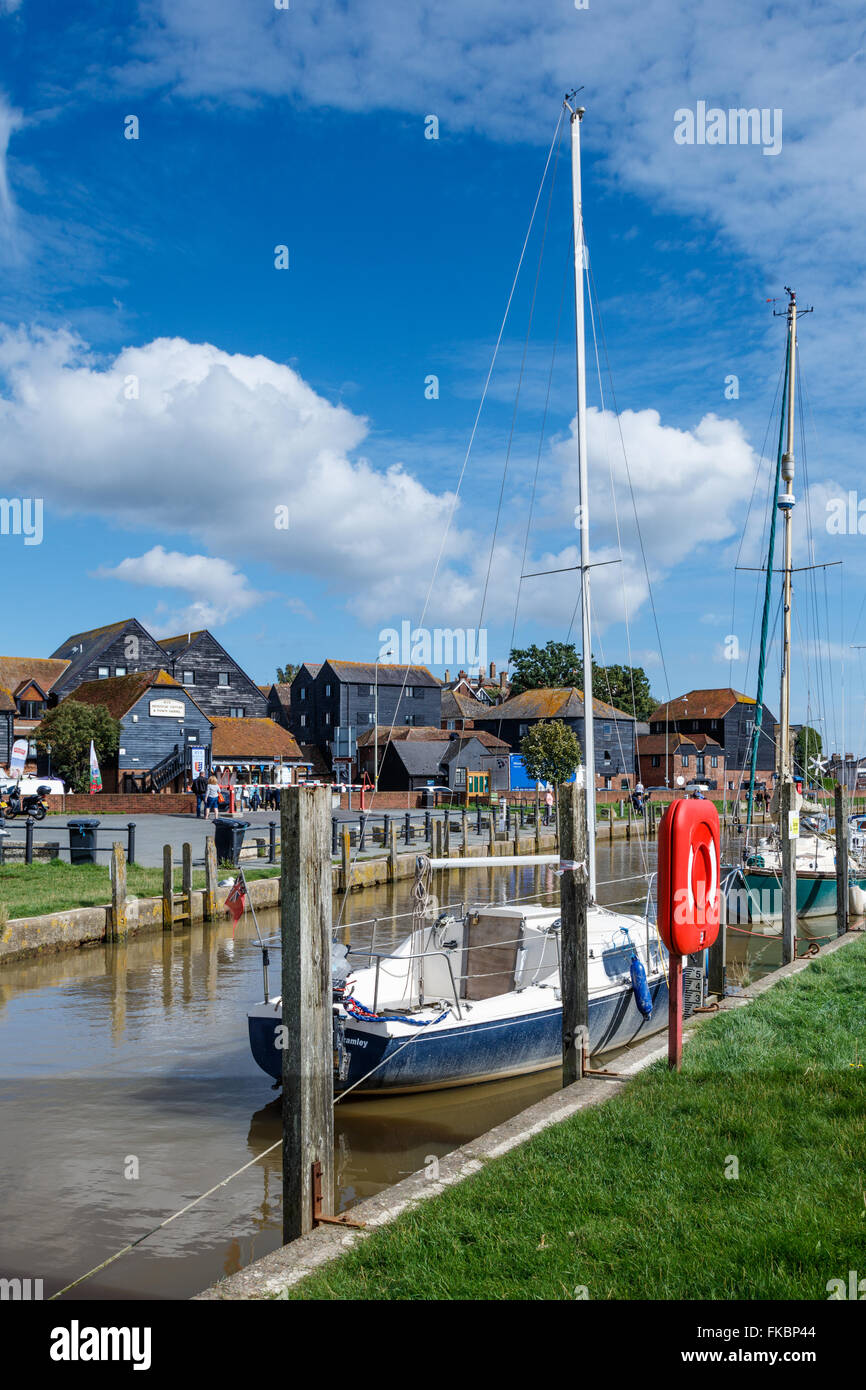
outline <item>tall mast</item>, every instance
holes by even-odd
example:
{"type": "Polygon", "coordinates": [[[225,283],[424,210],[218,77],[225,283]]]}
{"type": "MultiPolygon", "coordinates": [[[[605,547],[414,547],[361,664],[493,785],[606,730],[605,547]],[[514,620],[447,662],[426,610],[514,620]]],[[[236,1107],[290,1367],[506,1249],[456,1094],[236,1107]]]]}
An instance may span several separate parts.
{"type": "Polygon", "coordinates": [[[590,902],[596,899],[595,830],[595,775],[590,604],[590,567],[587,462],[584,292],[585,247],[582,214],[580,148],[580,126],[584,111],[583,107],[572,108],[567,98],[564,104],[570,113],[573,209],[574,274],[577,387],[577,415],[581,600],[582,618],[582,647],[584,698],[584,748],[586,819],[588,854],[588,883],[590,902]]]}
{"type": "Polygon", "coordinates": [[[788,384],[785,452],[782,457],[781,474],[785,490],[779,495],[777,504],[783,515],[784,523],[784,574],[783,601],[784,619],[780,709],[781,741],[779,772],[781,782],[792,781],[792,771],[790,749],[790,668],[792,581],[792,515],[795,499],[792,490],[794,475],[794,415],[796,368],[796,329],[797,309],[795,292],[786,286],[789,299],[787,314],[788,336],[788,384]]]}

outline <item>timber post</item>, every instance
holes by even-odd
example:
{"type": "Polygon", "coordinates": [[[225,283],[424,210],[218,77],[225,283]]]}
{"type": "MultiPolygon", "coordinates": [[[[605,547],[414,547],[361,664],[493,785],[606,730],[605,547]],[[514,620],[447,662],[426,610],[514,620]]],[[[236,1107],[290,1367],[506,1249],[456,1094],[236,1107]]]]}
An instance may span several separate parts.
{"type": "Polygon", "coordinates": [[[346,824],[342,832],[342,868],[341,891],[346,892],[350,888],[351,872],[351,843],[350,830],[346,824]]]}
{"type": "Polygon", "coordinates": [[[209,922],[214,921],[216,914],[217,866],[215,842],[212,836],[208,836],[205,841],[205,886],[203,908],[204,921],[209,922]]]}
{"type": "Polygon", "coordinates": [[[172,846],[167,844],[163,850],[163,879],[162,910],[163,930],[171,930],[173,925],[174,911],[173,866],[172,846]]]}
{"type": "Polygon", "coordinates": [[[283,788],[281,810],[281,897],[282,1023],[283,1243],[288,1243],[313,1230],[319,1188],[322,1214],[333,1214],[334,1145],[333,1096],[333,1040],[331,954],[330,788],[299,786],[283,788]]]}
{"type": "Polygon", "coordinates": [[[462,853],[465,858],[468,848],[468,837],[469,833],[468,826],[468,813],[465,809],[462,814],[462,853]]]}
{"type": "Polygon", "coordinates": [[[837,935],[842,937],[848,930],[849,901],[848,896],[848,824],[844,813],[843,786],[837,782],[834,789],[835,832],[836,840],[836,893],[837,915],[837,935]]]}
{"type": "Polygon", "coordinates": [[[583,791],[575,781],[559,786],[558,798],[562,872],[560,879],[562,1032],[563,1087],[583,1078],[584,1072],[584,1047],[588,1048],[588,953],[587,932],[588,890],[586,817],[583,791]]]}
{"type": "Polygon", "coordinates": [[[389,827],[388,850],[388,877],[391,882],[395,881],[397,877],[397,824],[391,823],[389,827]]]}
{"type": "Polygon", "coordinates": [[[109,940],[118,941],[127,935],[127,868],[123,845],[117,841],[113,843],[110,864],[110,874],[112,901],[109,922],[109,940]]]}
{"type": "Polygon", "coordinates": [[[192,891],[193,879],[192,846],[188,843],[184,843],[182,847],[182,893],[185,899],[185,907],[188,923],[192,922],[192,891]]]}

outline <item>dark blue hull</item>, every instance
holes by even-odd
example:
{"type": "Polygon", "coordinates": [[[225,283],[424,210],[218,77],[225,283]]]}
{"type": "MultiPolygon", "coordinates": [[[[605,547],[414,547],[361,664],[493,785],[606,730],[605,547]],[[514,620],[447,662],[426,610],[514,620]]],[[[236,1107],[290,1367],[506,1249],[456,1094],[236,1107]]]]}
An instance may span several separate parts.
{"type": "MultiPolygon", "coordinates": [[[[562,1052],[561,1007],[557,1006],[502,1020],[468,1022],[437,1031],[436,1024],[419,1030],[407,1047],[405,1038],[390,1038],[368,1025],[367,1029],[347,1019],[343,1037],[344,1059],[341,1076],[335,1076],[336,1093],[370,1077],[359,1089],[368,1092],[406,1092],[457,1086],[545,1069],[560,1064],[562,1052]]],[[[591,998],[589,1006],[590,1051],[600,1054],[666,1026],[668,995],[666,981],[657,979],[649,986],[654,1010],[648,1020],[639,1011],[630,987],[591,998]]],[[[249,1017],[251,1051],[257,1064],[276,1080],[281,1080],[282,1053],[274,1045],[279,1018],[249,1017]]]]}

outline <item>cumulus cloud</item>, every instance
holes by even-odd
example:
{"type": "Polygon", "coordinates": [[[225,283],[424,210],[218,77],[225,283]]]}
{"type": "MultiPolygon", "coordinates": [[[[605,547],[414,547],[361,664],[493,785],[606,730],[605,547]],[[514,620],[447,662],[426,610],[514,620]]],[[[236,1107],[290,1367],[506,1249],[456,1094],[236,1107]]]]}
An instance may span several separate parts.
{"type": "Polygon", "coordinates": [[[193,596],[192,601],[181,609],[160,611],[154,632],[162,637],[184,629],[213,628],[245,613],[269,596],[253,589],[245,575],[222,558],[166,550],[163,546],[157,545],[138,557],[128,557],[113,567],[101,566],[93,573],[96,578],[121,580],[139,586],[182,590],[193,596]]]}

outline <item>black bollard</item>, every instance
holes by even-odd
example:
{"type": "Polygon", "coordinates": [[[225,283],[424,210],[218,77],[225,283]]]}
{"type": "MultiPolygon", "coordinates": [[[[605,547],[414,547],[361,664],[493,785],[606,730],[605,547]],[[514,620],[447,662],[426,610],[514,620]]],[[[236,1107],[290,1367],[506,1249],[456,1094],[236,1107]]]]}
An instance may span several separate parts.
{"type": "Polygon", "coordinates": [[[332,855],[337,855],[339,851],[339,823],[336,817],[332,816],[331,825],[331,851],[332,855]]]}
{"type": "Polygon", "coordinates": [[[33,829],[34,823],[33,818],[28,816],[25,823],[25,863],[31,866],[33,859],[33,829]]]}
{"type": "Polygon", "coordinates": [[[411,815],[409,811],[405,812],[404,825],[404,842],[406,846],[409,846],[411,842],[412,827],[411,826],[411,815]]]}
{"type": "Polygon", "coordinates": [[[269,862],[273,865],[276,861],[276,821],[272,820],[269,823],[269,862]]]}
{"type": "Polygon", "coordinates": [[[135,831],[136,827],[135,822],[129,822],[127,825],[128,838],[127,853],[127,865],[135,863],[135,831]]]}

